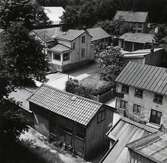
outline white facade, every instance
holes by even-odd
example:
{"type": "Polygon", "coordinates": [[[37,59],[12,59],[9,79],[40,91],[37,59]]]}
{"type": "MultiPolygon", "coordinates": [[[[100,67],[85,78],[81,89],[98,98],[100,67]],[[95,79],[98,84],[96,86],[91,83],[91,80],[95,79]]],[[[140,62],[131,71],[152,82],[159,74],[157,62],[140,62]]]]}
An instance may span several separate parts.
{"type": "MultiPolygon", "coordinates": [[[[160,117],[160,123],[152,123],[155,125],[160,127],[160,126],[162,123],[164,127],[167,128],[167,96],[163,96],[161,105],[160,103],[158,103],[154,102],[154,99],[155,93],[145,90],[143,90],[143,97],[141,98],[135,96],[135,89],[137,89],[133,87],[129,87],[129,93],[126,94],[124,93],[123,92],[124,96],[122,99],[121,97],[117,97],[116,103],[116,107],[120,113],[125,113],[126,111],[126,116],[127,116],[136,120],[141,121],[144,123],[151,123],[150,121],[151,115],[151,111],[159,111],[156,113],[161,114],[162,114],[160,117]],[[141,106],[138,113],[135,111],[134,113],[134,104],[141,106]],[[122,107],[123,105],[123,103],[121,107],[121,99],[122,100],[126,102],[127,102],[125,108],[122,107]]],[[[117,88],[116,89],[117,93],[122,93],[122,84],[117,84],[117,88]]]]}

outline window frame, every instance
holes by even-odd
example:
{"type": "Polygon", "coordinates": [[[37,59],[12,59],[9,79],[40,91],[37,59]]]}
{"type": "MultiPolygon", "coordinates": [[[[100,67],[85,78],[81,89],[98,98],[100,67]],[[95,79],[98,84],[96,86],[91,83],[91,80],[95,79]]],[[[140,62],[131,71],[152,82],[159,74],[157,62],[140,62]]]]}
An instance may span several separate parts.
{"type": "Polygon", "coordinates": [[[97,118],[97,123],[100,123],[104,121],[106,117],[106,112],[107,111],[103,110],[99,112],[98,111],[97,118]]]}
{"type": "Polygon", "coordinates": [[[64,53],[63,52],[63,61],[69,61],[70,59],[70,53],[68,52],[64,53]],[[68,53],[68,56],[64,56],[65,55],[67,55],[68,53]]]}
{"type": "Polygon", "coordinates": [[[133,104],[133,113],[138,115],[141,114],[141,105],[135,104],[133,104]],[[136,106],[136,107],[135,108],[135,106],[136,106]],[[136,110],[135,111],[135,109],[136,109],[136,110]]]}
{"type": "Polygon", "coordinates": [[[121,92],[125,94],[129,94],[129,86],[125,85],[122,85],[122,89],[121,92]]]}
{"type": "Polygon", "coordinates": [[[157,94],[155,93],[154,95],[153,102],[158,104],[162,104],[163,102],[163,95],[157,94]]]}
{"type": "Polygon", "coordinates": [[[81,39],[82,44],[85,44],[86,40],[86,37],[84,36],[82,36],[81,39]]]}
{"type": "Polygon", "coordinates": [[[75,50],[76,43],[74,41],[72,44],[72,50],[75,50]]]}
{"type": "Polygon", "coordinates": [[[61,54],[57,53],[53,53],[53,60],[60,61],[61,61],[61,54]],[[59,59],[56,59],[55,56],[59,56],[59,59]]]}
{"type": "Polygon", "coordinates": [[[120,100],[120,108],[123,109],[127,109],[128,102],[124,100],[120,100]],[[122,108],[122,104],[123,102],[123,106],[122,108]]]}
{"type": "Polygon", "coordinates": [[[151,109],[150,117],[149,122],[154,124],[159,125],[161,124],[162,112],[161,112],[157,110],[151,109]],[[159,113],[160,115],[159,119],[156,118],[159,116],[157,116],[159,113]],[[153,112],[155,112],[155,115],[153,115],[153,112]],[[152,117],[153,116],[155,117],[152,117]],[[158,122],[158,123],[157,124],[157,122],[158,122]]]}
{"type": "Polygon", "coordinates": [[[142,98],[143,98],[143,91],[144,90],[140,89],[135,88],[135,97],[142,98]],[[139,94],[139,92],[140,92],[140,93],[139,94]]]}
{"type": "Polygon", "coordinates": [[[81,57],[84,58],[85,58],[86,54],[86,50],[87,49],[83,48],[81,50],[81,57]],[[83,52],[84,52],[84,53],[83,54],[83,52]]]}

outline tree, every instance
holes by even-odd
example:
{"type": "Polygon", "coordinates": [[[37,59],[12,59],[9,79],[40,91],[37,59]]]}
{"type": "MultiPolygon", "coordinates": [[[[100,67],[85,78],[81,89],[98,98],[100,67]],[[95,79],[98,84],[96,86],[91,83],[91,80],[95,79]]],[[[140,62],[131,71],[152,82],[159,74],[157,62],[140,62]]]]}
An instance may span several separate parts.
{"type": "Polygon", "coordinates": [[[10,26],[11,22],[22,22],[25,27],[29,29],[32,29],[37,26],[43,26],[49,24],[50,24],[49,20],[43,11],[43,8],[35,4],[33,4],[28,0],[9,0],[11,1],[5,0],[1,0],[0,3],[0,27],[4,29],[6,29],[10,26]]]}
{"type": "Polygon", "coordinates": [[[46,56],[42,52],[43,48],[40,42],[36,40],[32,37],[29,34],[29,30],[22,25],[22,23],[11,23],[9,28],[5,31],[4,38],[4,55],[7,59],[6,58],[7,68],[7,72],[15,79],[20,79],[20,81],[24,80],[25,79],[31,79],[35,78],[36,79],[41,80],[45,79],[45,74],[47,70],[47,65],[46,56]]]}
{"type": "Polygon", "coordinates": [[[114,82],[116,78],[122,70],[124,68],[125,64],[123,60],[122,55],[120,51],[120,48],[118,47],[113,47],[111,46],[109,47],[98,54],[97,55],[97,61],[98,63],[101,76],[101,78],[107,81],[111,81],[112,83],[114,82]]]}
{"type": "Polygon", "coordinates": [[[65,8],[67,9],[66,10],[63,15],[61,19],[62,19],[62,25],[63,23],[62,29],[65,31],[69,29],[74,29],[78,27],[79,21],[78,23],[79,17],[78,18],[79,8],[76,6],[69,6],[65,8]]]}
{"type": "Polygon", "coordinates": [[[0,39],[1,45],[0,50],[0,162],[6,162],[2,159],[2,156],[8,156],[10,150],[8,148],[15,150],[15,146],[17,141],[16,137],[17,138],[22,131],[22,130],[26,128],[26,124],[24,122],[25,119],[21,113],[19,108],[15,102],[9,102],[6,98],[11,91],[16,87],[21,86],[25,86],[25,82],[27,85],[27,81],[31,82],[35,79],[44,80],[47,69],[47,62],[45,56],[42,52],[43,48],[40,43],[33,38],[30,34],[31,29],[37,24],[45,22],[44,17],[37,13],[37,6],[33,6],[32,4],[27,1],[23,0],[2,0],[0,3],[0,27],[3,28],[3,32],[0,33],[0,39]]]}

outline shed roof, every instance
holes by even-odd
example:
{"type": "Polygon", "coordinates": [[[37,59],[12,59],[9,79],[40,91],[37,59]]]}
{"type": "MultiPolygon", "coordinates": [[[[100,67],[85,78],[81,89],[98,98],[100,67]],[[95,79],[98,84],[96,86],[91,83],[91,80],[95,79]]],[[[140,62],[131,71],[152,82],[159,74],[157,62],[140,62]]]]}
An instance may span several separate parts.
{"type": "Polygon", "coordinates": [[[88,125],[90,121],[95,115],[96,114],[103,104],[86,98],[79,96],[66,92],[61,91],[47,85],[43,85],[29,98],[29,102],[31,102],[44,108],[45,109],[57,114],[86,126],[88,125]]]}
{"type": "Polygon", "coordinates": [[[60,32],[56,37],[56,39],[61,39],[65,40],[72,41],[78,37],[86,31],[82,30],[71,29],[65,32],[60,32]]]}
{"type": "Polygon", "coordinates": [[[120,35],[120,39],[123,39],[125,41],[139,43],[153,43],[154,40],[155,42],[154,34],[142,33],[127,33],[123,34],[121,37],[120,35]]]}
{"type": "Polygon", "coordinates": [[[37,29],[33,30],[32,32],[33,32],[39,36],[37,37],[41,37],[39,38],[46,42],[53,41],[55,36],[58,35],[56,34],[60,32],[60,27],[53,27],[51,28],[37,29]]]}
{"type": "Polygon", "coordinates": [[[63,14],[65,11],[63,7],[43,7],[44,9],[44,11],[47,16],[52,23],[53,24],[60,24],[61,20],[61,18],[63,15],[63,14]]]}
{"type": "Polygon", "coordinates": [[[143,23],[147,21],[148,13],[149,12],[143,12],[143,11],[141,12],[137,11],[139,12],[129,11],[117,11],[114,17],[114,20],[122,19],[127,22],[134,22],[143,23]]]}
{"type": "Polygon", "coordinates": [[[138,153],[144,157],[149,159],[157,163],[167,163],[167,134],[162,133],[158,132],[160,133],[153,134],[140,139],[127,145],[130,149],[138,153]]]}
{"type": "Polygon", "coordinates": [[[134,87],[141,89],[147,90],[153,92],[164,95],[167,95],[167,69],[165,68],[158,67],[149,65],[142,64],[134,62],[129,62],[116,79],[116,82],[120,83],[134,87]]]}
{"type": "Polygon", "coordinates": [[[143,137],[152,133],[157,132],[157,130],[148,126],[140,124],[136,122],[130,120],[126,118],[121,118],[118,122],[107,134],[107,136],[111,139],[115,141],[118,141],[115,145],[108,153],[103,161],[103,163],[111,163],[111,162],[115,163],[128,162],[128,151],[126,147],[127,144],[143,137]]]}
{"type": "Polygon", "coordinates": [[[61,44],[58,44],[53,47],[49,49],[51,51],[61,53],[61,52],[65,52],[70,50],[70,48],[61,44]]]}
{"type": "Polygon", "coordinates": [[[100,27],[95,27],[97,28],[91,28],[87,29],[88,33],[92,36],[92,41],[100,40],[103,39],[111,37],[107,32],[100,27]]]}

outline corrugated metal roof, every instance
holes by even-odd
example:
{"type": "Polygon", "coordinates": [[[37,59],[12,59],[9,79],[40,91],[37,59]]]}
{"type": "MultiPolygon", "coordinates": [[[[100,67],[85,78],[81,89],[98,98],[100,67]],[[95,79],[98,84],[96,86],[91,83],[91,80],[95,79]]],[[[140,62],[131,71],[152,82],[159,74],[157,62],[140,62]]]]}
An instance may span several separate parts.
{"type": "Polygon", "coordinates": [[[148,14],[148,12],[141,12],[127,11],[117,11],[114,17],[114,20],[117,20],[121,18],[122,19],[125,21],[130,22],[135,22],[142,23],[146,22],[148,14]]]}
{"type": "Polygon", "coordinates": [[[120,83],[134,87],[141,89],[147,90],[153,92],[164,95],[167,95],[167,69],[165,68],[158,67],[147,65],[142,64],[134,62],[129,62],[123,70],[116,79],[116,82],[120,83]]]}
{"type": "Polygon", "coordinates": [[[143,157],[153,160],[154,162],[161,163],[167,163],[167,134],[162,133],[158,132],[160,133],[153,134],[146,137],[140,139],[127,145],[129,148],[136,152],[140,153],[143,157]]]}
{"type": "Polygon", "coordinates": [[[127,33],[123,34],[121,37],[120,35],[120,39],[123,39],[125,41],[139,43],[153,43],[153,41],[155,41],[154,35],[152,34],[150,34],[146,33],[148,34],[144,33],[127,33]]]}
{"type": "Polygon", "coordinates": [[[85,32],[84,30],[79,30],[71,29],[65,32],[62,32],[57,35],[56,34],[56,39],[60,39],[67,40],[71,41],[75,39],[85,32]]]}
{"type": "Polygon", "coordinates": [[[63,7],[43,7],[44,9],[44,11],[47,16],[52,23],[53,24],[60,24],[61,20],[61,18],[63,15],[63,14],[65,11],[63,7]]]}
{"type": "Polygon", "coordinates": [[[70,50],[71,49],[63,45],[59,44],[57,44],[57,45],[49,49],[51,51],[61,53],[61,52],[65,52],[70,50]]]}
{"type": "Polygon", "coordinates": [[[141,138],[154,132],[156,132],[158,131],[152,128],[138,123],[130,120],[126,118],[122,118],[107,134],[109,138],[116,141],[117,139],[118,141],[112,149],[108,154],[103,161],[103,163],[121,163],[122,160],[124,163],[128,163],[128,154],[126,145],[129,143],[141,138]]]}
{"type": "Polygon", "coordinates": [[[95,115],[101,107],[103,104],[86,98],[79,96],[66,92],[61,91],[54,88],[46,85],[42,85],[37,92],[34,93],[29,99],[29,101],[46,109],[52,112],[72,120],[86,126],[95,115]]]}
{"type": "Polygon", "coordinates": [[[91,28],[87,29],[88,33],[92,36],[92,40],[90,41],[94,41],[103,39],[111,37],[109,34],[100,27],[96,27],[98,28],[91,28]]]}

